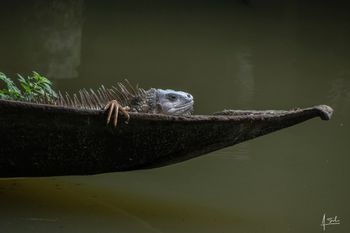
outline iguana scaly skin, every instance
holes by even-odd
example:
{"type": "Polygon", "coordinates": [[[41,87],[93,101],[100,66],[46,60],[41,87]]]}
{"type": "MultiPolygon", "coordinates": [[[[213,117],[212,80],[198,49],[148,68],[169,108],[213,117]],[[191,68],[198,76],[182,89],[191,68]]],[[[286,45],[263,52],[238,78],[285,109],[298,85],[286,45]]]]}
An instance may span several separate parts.
{"type": "Polygon", "coordinates": [[[130,118],[128,112],[134,112],[160,114],[175,115],[190,115],[193,111],[194,100],[191,94],[181,91],[176,91],[169,89],[162,89],[150,88],[148,91],[138,87],[139,86],[133,87],[126,79],[126,86],[122,83],[117,83],[117,87],[107,88],[103,86],[96,90],[89,90],[83,89],[76,93],[71,95],[67,93],[64,95],[59,91],[58,98],[50,103],[55,105],[86,109],[104,109],[107,113],[107,124],[111,122],[115,127],[117,124],[119,112],[120,112],[126,117],[126,124],[130,118]]]}

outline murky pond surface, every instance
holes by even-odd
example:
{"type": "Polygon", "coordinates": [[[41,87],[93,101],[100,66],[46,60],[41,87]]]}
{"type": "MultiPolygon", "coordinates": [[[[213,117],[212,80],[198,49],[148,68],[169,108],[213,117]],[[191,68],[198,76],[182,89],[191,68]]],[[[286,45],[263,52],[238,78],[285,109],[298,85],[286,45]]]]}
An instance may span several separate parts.
{"type": "Polygon", "coordinates": [[[337,217],[341,224],[326,226],[326,231],[343,232],[350,229],[349,145],[350,89],[350,17],[348,5],[327,1],[243,1],[208,3],[172,2],[136,2],[58,1],[1,2],[0,31],[0,70],[8,75],[25,74],[35,70],[50,77],[59,89],[76,90],[83,87],[96,87],[101,84],[108,86],[125,78],[146,88],[152,87],[169,88],[188,91],[195,96],[195,113],[206,114],[227,108],[238,109],[286,109],[323,104],[331,105],[336,112],[329,123],[316,119],[278,132],[182,163],[157,169],[79,177],[0,179],[0,232],[302,232],[320,232],[322,217],[337,217]]]}

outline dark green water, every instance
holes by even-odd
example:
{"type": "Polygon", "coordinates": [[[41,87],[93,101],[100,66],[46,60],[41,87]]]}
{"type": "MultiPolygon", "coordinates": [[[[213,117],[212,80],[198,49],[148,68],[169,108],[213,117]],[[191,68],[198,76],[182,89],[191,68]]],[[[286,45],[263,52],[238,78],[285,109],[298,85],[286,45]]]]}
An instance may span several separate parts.
{"type": "Polygon", "coordinates": [[[94,176],[20,179],[0,179],[0,232],[277,232],[322,232],[321,222],[323,215],[340,218],[340,225],[326,226],[327,232],[348,232],[350,222],[349,152],[350,82],[350,7],[345,3],[326,1],[271,1],[195,2],[139,2],[51,1],[14,1],[1,3],[0,30],[0,71],[10,75],[18,73],[25,74],[35,70],[52,78],[59,89],[75,90],[82,87],[96,87],[101,84],[108,86],[125,78],[146,88],[150,87],[169,88],[187,91],[195,96],[195,113],[206,114],[227,108],[238,109],[286,109],[323,104],[331,105],[335,111],[333,119],[328,122],[315,119],[281,131],[179,164],[152,170],[107,174],[94,176]]]}

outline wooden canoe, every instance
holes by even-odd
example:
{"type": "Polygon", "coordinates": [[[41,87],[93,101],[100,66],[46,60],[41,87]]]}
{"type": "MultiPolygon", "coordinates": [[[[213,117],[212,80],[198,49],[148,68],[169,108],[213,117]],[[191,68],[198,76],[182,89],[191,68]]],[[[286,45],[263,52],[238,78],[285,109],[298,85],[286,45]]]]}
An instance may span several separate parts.
{"type": "Polygon", "coordinates": [[[175,116],[137,113],[130,113],[130,120],[128,124],[124,124],[124,119],[120,117],[117,127],[106,125],[106,116],[102,110],[86,110],[48,105],[0,100],[0,177],[21,177],[75,175],[84,175],[159,167],[186,160],[282,129],[302,122],[315,117],[319,117],[324,120],[329,120],[333,110],[325,105],[287,111],[240,111],[228,110],[212,115],[175,116]]]}

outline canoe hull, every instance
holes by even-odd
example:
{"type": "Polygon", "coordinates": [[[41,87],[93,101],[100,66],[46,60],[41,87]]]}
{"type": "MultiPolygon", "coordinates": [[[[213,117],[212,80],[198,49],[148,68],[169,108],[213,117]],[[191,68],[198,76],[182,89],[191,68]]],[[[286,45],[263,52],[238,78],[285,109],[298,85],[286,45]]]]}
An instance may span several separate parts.
{"type": "Polygon", "coordinates": [[[329,119],[332,111],[328,106],[318,106],[312,108],[288,111],[241,111],[223,112],[216,115],[202,116],[172,116],[132,113],[129,123],[125,124],[122,116],[116,128],[105,124],[106,117],[102,111],[96,110],[85,110],[45,105],[32,104],[9,101],[0,101],[0,138],[1,144],[0,151],[0,177],[56,176],[63,175],[83,175],[150,168],[168,165],[195,157],[263,135],[304,121],[319,116],[325,120],[329,119]]]}

